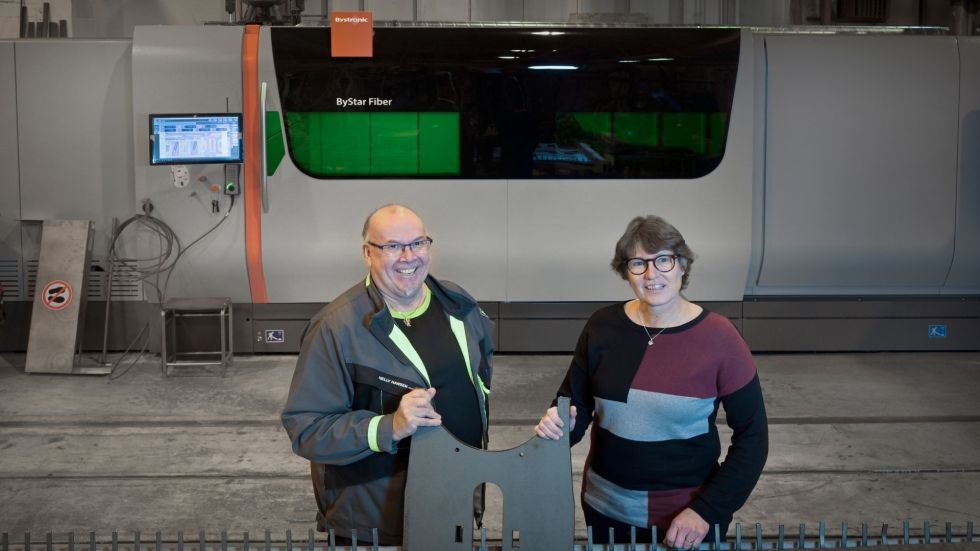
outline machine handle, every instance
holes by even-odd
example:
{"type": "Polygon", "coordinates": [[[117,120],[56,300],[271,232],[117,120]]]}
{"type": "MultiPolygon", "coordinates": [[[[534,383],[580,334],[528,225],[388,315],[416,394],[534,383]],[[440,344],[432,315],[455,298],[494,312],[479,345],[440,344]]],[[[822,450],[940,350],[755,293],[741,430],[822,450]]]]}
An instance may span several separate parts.
{"type": "Polygon", "coordinates": [[[267,160],[266,113],[267,82],[262,81],[260,89],[260,125],[261,159],[260,163],[261,177],[260,181],[261,193],[261,201],[263,213],[268,213],[270,200],[268,183],[267,168],[267,160]]]}

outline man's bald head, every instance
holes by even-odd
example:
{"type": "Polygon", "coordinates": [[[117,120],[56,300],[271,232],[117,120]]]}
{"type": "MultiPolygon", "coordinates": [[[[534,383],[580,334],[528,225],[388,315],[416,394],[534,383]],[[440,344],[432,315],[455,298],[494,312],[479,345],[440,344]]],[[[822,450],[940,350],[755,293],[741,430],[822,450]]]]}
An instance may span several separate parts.
{"type": "Polygon", "coordinates": [[[407,206],[395,203],[391,203],[386,205],[379,207],[370,213],[365,220],[362,230],[362,240],[367,241],[375,218],[387,218],[412,217],[422,223],[420,218],[417,213],[407,206]]]}

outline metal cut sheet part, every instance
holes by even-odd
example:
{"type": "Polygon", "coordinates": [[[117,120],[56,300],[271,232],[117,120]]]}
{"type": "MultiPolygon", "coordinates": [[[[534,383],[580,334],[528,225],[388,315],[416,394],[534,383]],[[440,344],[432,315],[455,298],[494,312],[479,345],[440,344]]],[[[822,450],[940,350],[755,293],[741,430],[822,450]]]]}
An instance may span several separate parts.
{"type": "MultiPolygon", "coordinates": [[[[499,487],[503,496],[503,523],[501,551],[550,551],[572,548],[574,535],[574,507],[568,430],[560,440],[549,440],[535,436],[520,446],[508,450],[490,451],[472,448],[460,442],[442,427],[422,427],[412,438],[405,501],[404,550],[409,551],[432,551],[471,550],[475,539],[473,526],[474,492],[481,484],[490,483],[499,487]]],[[[559,414],[566,423],[569,418],[569,399],[561,398],[558,403],[559,414]]]]}

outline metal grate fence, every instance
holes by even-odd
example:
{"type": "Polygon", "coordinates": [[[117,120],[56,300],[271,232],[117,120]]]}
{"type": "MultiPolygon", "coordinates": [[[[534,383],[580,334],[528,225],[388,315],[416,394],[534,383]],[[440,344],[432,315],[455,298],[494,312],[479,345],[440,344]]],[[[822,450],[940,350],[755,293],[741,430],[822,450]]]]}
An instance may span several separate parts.
{"type": "MultiPolygon", "coordinates": [[[[239,536],[222,531],[217,539],[202,531],[189,538],[181,531],[167,537],[157,531],[152,538],[145,538],[137,531],[120,536],[120,532],[112,532],[110,536],[100,536],[93,532],[77,538],[74,532],[62,534],[46,533],[43,539],[36,539],[29,533],[12,536],[5,532],[0,535],[0,551],[369,551],[400,551],[401,547],[379,546],[376,529],[369,534],[352,534],[353,545],[337,545],[332,529],[329,533],[320,533],[310,529],[303,540],[294,538],[291,529],[275,536],[268,530],[259,536],[245,532],[239,536]]],[[[820,522],[815,533],[803,523],[788,531],[786,525],[779,524],[775,533],[767,533],[759,523],[745,531],[741,523],[734,524],[734,533],[725,539],[716,528],[706,541],[699,546],[699,551],[783,551],[813,549],[838,549],[872,547],[889,547],[889,551],[901,551],[910,546],[935,545],[934,549],[980,550],[980,542],[975,538],[973,520],[959,526],[949,521],[938,526],[926,521],[919,527],[905,521],[899,530],[890,531],[888,523],[873,529],[866,523],[852,527],[845,522],[837,533],[829,534],[826,523],[820,522]]],[[[636,543],[634,533],[630,541],[615,542],[610,532],[608,544],[593,543],[593,531],[589,526],[586,540],[575,543],[573,551],[672,551],[669,547],[659,544],[636,543]]],[[[487,538],[487,530],[483,527],[478,541],[473,542],[473,551],[499,551],[505,547],[502,543],[487,538]]],[[[658,539],[655,527],[652,539],[658,539]]],[[[520,545],[506,545],[509,549],[520,545]]]]}

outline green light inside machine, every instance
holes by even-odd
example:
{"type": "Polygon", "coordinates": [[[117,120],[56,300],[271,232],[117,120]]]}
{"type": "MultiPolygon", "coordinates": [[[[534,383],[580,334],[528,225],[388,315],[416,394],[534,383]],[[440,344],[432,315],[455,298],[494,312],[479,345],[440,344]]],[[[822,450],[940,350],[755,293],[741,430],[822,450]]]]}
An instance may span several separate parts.
{"type": "Polygon", "coordinates": [[[287,120],[291,149],[296,163],[304,170],[314,176],[375,176],[460,175],[459,114],[454,112],[421,113],[417,112],[288,112],[287,120]]]}

